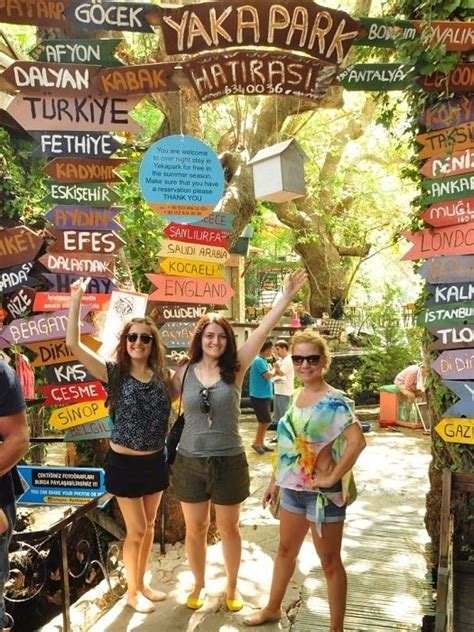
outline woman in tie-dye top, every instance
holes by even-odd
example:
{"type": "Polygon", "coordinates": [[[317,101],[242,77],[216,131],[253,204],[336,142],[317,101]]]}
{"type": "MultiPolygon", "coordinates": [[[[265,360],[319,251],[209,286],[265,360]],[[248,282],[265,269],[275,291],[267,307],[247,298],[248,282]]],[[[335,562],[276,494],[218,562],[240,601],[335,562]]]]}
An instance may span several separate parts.
{"type": "Polygon", "coordinates": [[[366,444],[360,427],[343,395],[325,382],[324,375],[331,361],[326,341],[310,329],[296,333],[293,338],[292,357],[295,370],[304,387],[296,391],[288,410],[278,425],[278,443],[277,470],[264,495],[264,505],[274,498],[277,486],[281,486],[280,517],[280,541],[268,603],[264,608],[245,620],[246,625],[258,625],[281,618],[281,604],[288,584],[293,574],[298,553],[309,528],[326,578],[331,621],[329,631],[343,632],[347,587],[347,580],[341,557],[341,544],[346,505],[355,498],[355,488],[351,469],[366,444]]]}

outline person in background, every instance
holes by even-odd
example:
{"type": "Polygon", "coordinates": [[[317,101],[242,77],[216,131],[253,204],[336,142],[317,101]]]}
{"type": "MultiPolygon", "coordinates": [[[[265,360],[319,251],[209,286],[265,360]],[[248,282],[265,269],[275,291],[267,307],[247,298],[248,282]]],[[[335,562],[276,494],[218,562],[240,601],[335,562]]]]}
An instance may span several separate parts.
{"type": "Polygon", "coordinates": [[[399,388],[400,392],[408,401],[411,405],[415,401],[416,397],[421,396],[424,391],[423,371],[421,366],[417,364],[407,367],[398,373],[394,380],[394,384],[399,388]]]}
{"type": "Polygon", "coordinates": [[[227,609],[233,612],[241,610],[244,604],[237,585],[242,549],[239,525],[241,503],[249,496],[249,475],[245,449],[239,431],[240,402],[242,385],[247,369],[273,327],[277,324],[290,301],[306,281],[307,274],[299,269],[287,277],[281,295],[241,347],[237,348],[235,335],[228,320],[218,314],[207,314],[199,320],[188,353],[191,362],[178,368],[173,379],[175,392],[183,391],[184,427],[174,463],[171,468],[174,493],[181,502],[186,527],[185,550],[194,578],[194,587],[185,600],[187,607],[196,611],[204,605],[204,596],[208,528],[210,524],[210,504],[214,503],[217,527],[221,538],[226,576],[225,601],[227,609]]]}
{"type": "Polygon", "coordinates": [[[301,323],[298,315],[296,310],[294,308],[292,311],[292,315],[290,323],[291,328],[292,327],[300,327],[301,325],[301,323]]]}
{"type": "Polygon", "coordinates": [[[254,626],[281,619],[281,605],[289,582],[293,574],[300,549],[309,528],[326,579],[330,616],[329,631],[343,632],[347,590],[347,578],[341,558],[341,546],[346,507],[355,497],[355,487],[351,470],[365,446],[365,440],[361,429],[343,395],[325,381],[324,376],[330,362],[329,350],[325,341],[315,331],[308,330],[296,332],[292,340],[292,359],[296,374],[304,386],[296,391],[285,415],[278,424],[278,449],[277,470],[265,492],[263,500],[264,507],[270,500],[274,501],[278,485],[280,489],[280,541],[274,567],[269,599],[265,607],[244,620],[247,625],[254,626]]]}
{"type": "Polygon", "coordinates": [[[275,344],[275,350],[279,359],[278,366],[278,375],[273,379],[274,389],[274,413],[273,418],[276,423],[284,416],[289,405],[294,389],[294,368],[289,351],[289,346],[287,340],[278,340],[275,344]]]}
{"type": "Polygon", "coordinates": [[[301,303],[298,307],[297,311],[297,315],[300,321],[300,325],[303,327],[308,326],[314,323],[314,320],[311,315],[307,312],[302,304],[301,303]]]}
{"type": "Polygon", "coordinates": [[[166,357],[156,326],[151,318],[134,318],[125,325],[119,337],[115,362],[107,361],[80,341],[80,311],[82,297],[90,280],[80,278],[71,285],[71,302],[67,324],[66,345],[93,376],[105,383],[113,426],[109,449],[105,464],[105,487],[110,493],[115,495],[126,526],[126,535],[123,547],[123,557],[127,582],[127,604],[138,613],[149,613],[155,609],[154,603],[166,599],[166,593],[152,589],[144,579],[154,537],[154,525],[163,490],[168,487],[168,468],[164,449],[170,411],[171,376],[165,365],[166,357]]]}
{"type": "Polygon", "coordinates": [[[26,414],[26,405],[19,381],[15,373],[4,360],[0,358],[0,434],[1,438],[0,449],[0,592],[0,629],[8,630],[13,627],[12,616],[5,612],[4,586],[9,574],[9,559],[8,554],[11,537],[16,521],[16,505],[15,498],[21,494],[23,490],[17,470],[15,466],[27,452],[29,447],[29,432],[26,414]]]}
{"type": "Polygon", "coordinates": [[[272,355],[273,349],[273,342],[270,340],[266,340],[251,365],[249,376],[249,389],[250,401],[257,418],[257,424],[255,437],[251,447],[259,454],[265,454],[265,452],[272,452],[273,448],[265,444],[265,434],[272,421],[271,416],[271,410],[273,394],[273,386],[272,379],[279,374],[279,363],[275,361],[273,369],[269,363],[269,360],[272,355]]]}

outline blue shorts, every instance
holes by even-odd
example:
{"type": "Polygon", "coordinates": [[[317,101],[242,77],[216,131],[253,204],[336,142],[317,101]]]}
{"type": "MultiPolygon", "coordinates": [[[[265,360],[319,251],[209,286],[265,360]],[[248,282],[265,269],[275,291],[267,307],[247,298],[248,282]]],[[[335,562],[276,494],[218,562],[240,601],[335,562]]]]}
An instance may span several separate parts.
{"type": "MultiPolygon", "coordinates": [[[[280,507],[292,513],[303,515],[310,522],[316,523],[316,504],[317,498],[320,494],[318,492],[300,491],[284,488],[281,489],[280,507]]],[[[328,499],[324,509],[324,516],[322,523],[344,522],[346,514],[346,504],[340,507],[336,505],[328,499]]],[[[341,487],[340,483],[329,490],[334,491],[340,491],[341,487]]]]}

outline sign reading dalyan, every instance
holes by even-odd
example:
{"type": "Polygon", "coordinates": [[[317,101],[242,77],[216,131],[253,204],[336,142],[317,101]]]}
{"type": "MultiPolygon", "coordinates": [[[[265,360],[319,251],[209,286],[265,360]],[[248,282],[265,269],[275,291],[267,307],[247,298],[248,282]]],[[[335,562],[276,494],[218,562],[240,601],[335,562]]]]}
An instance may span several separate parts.
{"type": "Polygon", "coordinates": [[[28,466],[22,465],[17,467],[26,490],[17,501],[19,505],[69,505],[83,504],[105,493],[104,470],[99,468],[71,468],[28,466]]]}

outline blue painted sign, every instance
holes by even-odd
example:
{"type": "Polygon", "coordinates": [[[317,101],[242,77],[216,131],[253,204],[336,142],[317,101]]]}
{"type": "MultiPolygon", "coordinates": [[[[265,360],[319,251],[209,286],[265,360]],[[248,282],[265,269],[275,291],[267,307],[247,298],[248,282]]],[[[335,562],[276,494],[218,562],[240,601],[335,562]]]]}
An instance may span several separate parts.
{"type": "Polygon", "coordinates": [[[74,505],[83,504],[105,493],[104,470],[100,468],[71,468],[40,466],[29,466],[21,465],[17,467],[25,489],[25,490],[18,500],[18,504],[23,505],[74,505]]]}
{"type": "Polygon", "coordinates": [[[202,218],[197,222],[193,222],[193,226],[198,227],[207,228],[211,228],[230,232],[232,229],[235,215],[230,213],[217,212],[212,213],[206,217],[202,218]]]}
{"type": "Polygon", "coordinates": [[[109,438],[113,427],[113,423],[109,416],[86,424],[78,425],[67,430],[64,437],[64,441],[79,441],[100,439],[109,438]]]}
{"type": "Polygon", "coordinates": [[[446,380],[444,383],[452,392],[460,398],[453,406],[449,408],[443,416],[464,417],[474,418],[474,381],[464,381],[446,380]]]}
{"type": "Polygon", "coordinates": [[[139,178],[140,186],[143,196],[153,210],[162,215],[169,221],[185,223],[192,223],[208,216],[220,200],[224,190],[224,175],[222,165],[214,151],[200,140],[190,136],[172,135],[160,140],[152,145],[145,154],[140,166],[139,178]]]}

